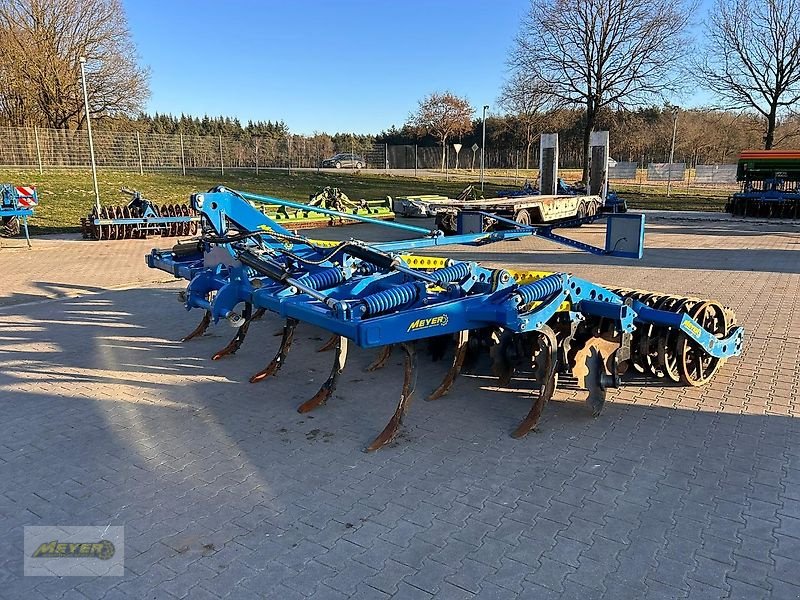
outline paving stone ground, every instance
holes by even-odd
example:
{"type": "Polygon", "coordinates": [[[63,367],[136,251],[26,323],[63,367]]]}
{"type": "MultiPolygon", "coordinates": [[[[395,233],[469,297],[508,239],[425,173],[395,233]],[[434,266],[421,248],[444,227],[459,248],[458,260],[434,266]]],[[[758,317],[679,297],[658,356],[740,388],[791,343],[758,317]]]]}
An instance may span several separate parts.
{"type": "MultiPolygon", "coordinates": [[[[656,220],[648,230],[646,259],[641,262],[601,259],[529,240],[481,248],[448,249],[448,255],[514,266],[566,270],[600,283],[716,298],[732,307],[747,330],[745,356],[726,363],[711,384],[699,390],[634,379],[612,393],[603,416],[593,420],[575,390],[559,391],[546,411],[539,432],[517,441],[507,435],[530,408],[526,390],[499,389],[486,377],[462,376],[448,396],[431,404],[420,399],[445,373],[446,364],[420,361],[418,397],[399,443],[373,454],[361,452],[393,412],[402,378],[398,356],[382,372],[363,372],[374,353],[355,349],[336,393],[327,406],[304,417],[293,410],[323,382],[331,355],[314,352],[326,334],[303,325],[280,376],[255,385],[246,382],[274,353],[280,321],[271,316],[256,324],[237,356],[213,363],[209,358],[234,332],[221,324],[200,340],[177,342],[200,318],[174,301],[179,284],[144,268],[143,253],[170,240],[97,243],[48,238],[34,239],[34,249],[0,248],[0,540],[0,598],[280,598],[698,598],[800,598],[800,307],[800,230],[797,226],[656,220]],[[124,525],[125,577],[22,577],[23,525],[124,525]]],[[[368,237],[376,234],[362,227],[319,234],[368,237]]],[[[586,227],[575,235],[598,242],[600,231],[586,227]]]]}

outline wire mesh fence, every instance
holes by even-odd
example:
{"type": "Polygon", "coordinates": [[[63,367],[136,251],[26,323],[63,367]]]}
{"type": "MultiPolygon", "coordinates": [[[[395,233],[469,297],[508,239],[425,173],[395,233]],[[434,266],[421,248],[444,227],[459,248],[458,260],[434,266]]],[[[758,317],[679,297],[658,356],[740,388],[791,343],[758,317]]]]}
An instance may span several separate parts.
{"type": "MultiPolygon", "coordinates": [[[[331,144],[321,142],[318,135],[313,138],[293,134],[279,138],[252,136],[226,136],[149,133],[101,130],[94,133],[95,160],[99,168],[145,172],[163,170],[218,170],[233,169],[320,168],[322,161],[331,155],[331,144]]],[[[87,167],[90,163],[88,133],[84,130],[0,127],[0,168],[53,169],[87,167]]],[[[333,148],[333,152],[355,153],[368,169],[440,172],[467,178],[476,178],[480,168],[482,150],[476,145],[462,147],[458,153],[453,147],[375,144],[364,147],[333,148]]],[[[736,166],[618,162],[609,168],[609,178],[616,181],[690,183],[714,186],[728,186],[735,184],[736,166]]],[[[522,148],[487,148],[484,157],[485,167],[493,176],[517,180],[535,180],[539,148],[533,147],[528,158],[522,148]],[[524,164],[530,164],[534,169],[524,170],[524,164]]]]}

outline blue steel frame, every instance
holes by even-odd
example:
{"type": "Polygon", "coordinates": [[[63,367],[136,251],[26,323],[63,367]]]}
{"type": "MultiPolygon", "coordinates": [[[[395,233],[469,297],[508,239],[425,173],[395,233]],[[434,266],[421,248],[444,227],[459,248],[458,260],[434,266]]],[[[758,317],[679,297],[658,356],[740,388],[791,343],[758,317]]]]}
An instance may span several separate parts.
{"type": "MultiPolygon", "coordinates": [[[[454,262],[434,272],[411,269],[394,251],[458,243],[477,244],[536,234],[535,228],[445,237],[439,232],[429,232],[422,238],[367,245],[356,241],[344,242],[337,248],[319,248],[306,238],[295,235],[250,205],[245,199],[268,201],[265,197],[219,189],[192,197],[193,204],[220,239],[199,243],[188,252],[153,251],[146,258],[148,265],[190,280],[185,295],[185,307],[209,310],[214,321],[224,318],[236,323],[240,321],[236,308],[243,303],[315,325],[348,338],[364,348],[376,347],[496,325],[516,332],[538,331],[560,311],[574,322],[588,315],[613,319],[623,332],[632,332],[638,324],[656,323],[680,330],[704,348],[709,355],[722,359],[742,353],[743,328],[735,328],[720,340],[687,315],[653,309],[635,301],[626,301],[607,289],[564,273],[555,273],[528,284],[517,284],[507,271],[482,267],[474,262],[454,262]],[[224,237],[231,222],[250,237],[228,241],[224,237]],[[565,301],[571,308],[563,312],[565,301]]],[[[411,226],[361,217],[380,226],[406,229],[411,226]]]]}

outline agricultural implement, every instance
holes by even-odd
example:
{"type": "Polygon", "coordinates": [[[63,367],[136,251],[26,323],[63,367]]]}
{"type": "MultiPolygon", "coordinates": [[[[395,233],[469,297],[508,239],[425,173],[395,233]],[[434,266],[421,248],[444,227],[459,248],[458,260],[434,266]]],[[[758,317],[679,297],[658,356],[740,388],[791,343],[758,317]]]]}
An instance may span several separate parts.
{"type": "Polygon", "coordinates": [[[28,228],[28,217],[33,215],[34,209],[38,202],[38,196],[35,186],[15,186],[8,184],[0,184],[0,237],[11,237],[20,234],[20,222],[28,245],[31,246],[28,228]]]}
{"type": "MultiPolygon", "coordinates": [[[[480,245],[532,235],[601,255],[641,257],[644,223],[643,215],[607,215],[606,247],[599,248],[555,234],[552,229],[518,225],[502,231],[471,233],[446,237],[439,231],[358,216],[359,220],[418,234],[415,239],[369,244],[356,240],[323,243],[290,232],[252,206],[251,202],[293,206],[293,202],[220,188],[192,196],[192,205],[202,216],[202,236],[165,250],[154,250],[145,258],[149,265],[190,281],[178,297],[186,308],[204,310],[203,320],[184,340],[201,336],[212,323],[224,319],[237,329],[230,343],[212,357],[216,359],[238,352],[253,321],[269,310],[285,319],[280,344],[273,359],[249,379],[253,383],[276,375],[286,360],[299,322],[314,324],[331,333],[331,338],[321,349],[335,350],[330,374],[319,390],[297,408],[301,414],[318,408],[331,398],[345,365],[350,343],[380,350],[369,370],[385,366],[393,348],[398,348],[404,357],[404,379],[398,407],[383,430],[366,449],[375,450],[394,440],[412,401],[416,380],[416,345],[424,339],[435,356],[453,348],[452,363],[444,379],[426,398],[436,400],[449,392],[464,364],[478,370],[488,362],[501,387],[518,386],[524,378],[539,382],[529,413],[511,433],[520,438],[535,428],[560,379],[568,378],[587,391],[587,403],[595,417],[603,410],[607,389],[619,386],[622,374],[633,373],[692,386],[707,384],[725,360],[741,353],[743,334],[731,311],[713,301],[634,290],[606,288],[563,272],[518,271],[441,258],[408,254],[410,250],[454,244],[480,245]]],[[[329,210],[317,206],[319,212],[331,217],[329,210]]],[[[466,210],[459,219],[472,218],[466,210]]]]}
{"type": "Polygon", "coordinates": [[[84,239],[107,240],[146,238],[150,236],[190,236],[198,232],[199,218],[188,203],[159,205],[145,198],[140,192],[123,188],[121,192],[132,198],[128,204],[103,206],[97,204],[89,215],[81,220],[82,235],[84,239]]]}
{"type": "Polygon", "coordinates": [[[436,216],[436,227],[448,234],[456,233],[457,214],[463,211],[479,211],[494,214],[524,225],[537,224],[557,224],[564,221],[594,216],[602,212],[623,212],[627,210],[625,202],[609,189],[607,174],[608,170],[609,132],[592,132],[590,147],[591,153],[590,173],[588,185],[568,185],[558,174],[558,137],[556,133],[542,134],[540,140],[539,188],[526,184],[522,189],[499,191],[495,197],[485,198],[476,193],[462,194],[459,198],[451,199],[434,196],[398,197],[394,201],[394,212],[408,216],[436,216]]]}
{"type": "Polygon", "coordinates": [[[797,219],[800,214],[800,151],[768,150],[760,151],[752,150],[741,152],[737,166],[737,180],[741,185],[741,190],[729,197],[725,211],[737,216],[785,218],[797,219]]]}
{"type": "Polygon", "coordinates": [[[310,195],[308,203],[293,207],[282,205],[260,204],[260,209],[271,219],[292,230],[330,226],[336,226],[359,223],[349,215],[363,215],[382,220],[393,220],[395,216],[388,198],[381,200],[352,200],[343,192],[339,189],[334,187],[326,187],[310,195]],[[340,215],[319,214],[309,209],[320,207],[334,211],[340,215]]]}

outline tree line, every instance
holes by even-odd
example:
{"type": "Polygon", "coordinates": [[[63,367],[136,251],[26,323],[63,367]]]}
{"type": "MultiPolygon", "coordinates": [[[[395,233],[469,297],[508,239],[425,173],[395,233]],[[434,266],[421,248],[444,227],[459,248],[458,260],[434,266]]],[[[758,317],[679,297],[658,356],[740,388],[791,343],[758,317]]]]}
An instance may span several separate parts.
{"type": "MultiPolygon", "coordinates": [[[[588,169],[588,139],[593,130],[610,129],[613,157],[628,160],[665,159],[673,126],[678,126],[676,156],[684,161],[725,162],[745,147],[788,147],[800,134],[800,0],[716,0],[699,29],[695,27],[697,0],[530,0],[530,8],[521,22],[507,59],[508,75],[486,123],[487,152],[497,154],[495,163],[512,164],[522,155],[523,166],[532,166],[539,132],[560,131],[562,158],[588,169]],[[709,108],[682,109],[668,102],[693,89],[704,89],[711,99],[709,108]]],[[[84,126],[85,117],[80,76],[82,56],[88,76],[89,111],[98,128],[192,135],[217,135],[287,144],[318,155],[347,150],[366,153],[373,143],[440,144],[443,168],[446,148],[454,142],[482,145],[482,122],[468,100],[448,91],[436,91],[423,98],[402,127],[393,127],[375,136],[357,136],[347,133],[295,136],[283,121],[241,123],[237,118],[142,113],[149,94],[149,71],[139,63],[120,0],[0,0],[0,125],[76,129],[84,126]]]]}

